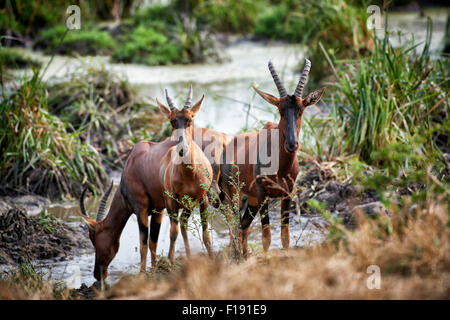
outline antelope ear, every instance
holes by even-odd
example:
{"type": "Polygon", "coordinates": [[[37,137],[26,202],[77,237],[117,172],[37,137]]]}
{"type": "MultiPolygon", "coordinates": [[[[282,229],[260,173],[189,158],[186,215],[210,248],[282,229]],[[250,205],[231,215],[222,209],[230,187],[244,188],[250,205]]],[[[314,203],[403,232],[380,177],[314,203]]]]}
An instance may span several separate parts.
{"type": "Polygon", "coordinates": [[[171,112],[169,108],[162,103],[156,98],[156,101],[162,113],[167,117],[169,117],[171,112]]]}
{"type": "Polygon", "coordinates": [[[78,212],[78,213],[85,223],[88,225],[89,229],[96,231],[99,231],[101,227],[102,224],[101,223],[94,220],[84,215],[80,212],[78,212]]]}
{"type": "Polygon", "coordinates": [[[277,106],[279,105],[280,99],[270,94],[264,92],[260,90],[253,86],[253,89],[264,99],[271,104],[277,106]]]}
{"type": "Polygon", "coordinates": [[[192,114],[193,112],[194,117],[195,115],[199,110],[201,108],[205,95],[204,97],[204,93],[201,98],[191,109],[192,114]]]}
{"type": "Polygon", "coordinates": [[[316,104],[321,98],[326,89],[325,87],[310,93],[308,95],[303,101],[303,103],[304,107],[308,107],[308,106],[316,104]]]}

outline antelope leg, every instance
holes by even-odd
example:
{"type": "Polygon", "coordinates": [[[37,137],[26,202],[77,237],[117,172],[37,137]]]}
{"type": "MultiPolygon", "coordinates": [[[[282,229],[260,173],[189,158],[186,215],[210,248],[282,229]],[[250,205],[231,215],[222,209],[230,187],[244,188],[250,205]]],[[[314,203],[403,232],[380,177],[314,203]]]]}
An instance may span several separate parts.
{"type": "Polygon", "coordinates": [[[151,217],[150,224],[150,237],[149,246],[151,254],[151,260],[152,266],[156,266],[156,256],[157,244],[163,215],[162,211],[160,212],[154,212],[151,217]]]}

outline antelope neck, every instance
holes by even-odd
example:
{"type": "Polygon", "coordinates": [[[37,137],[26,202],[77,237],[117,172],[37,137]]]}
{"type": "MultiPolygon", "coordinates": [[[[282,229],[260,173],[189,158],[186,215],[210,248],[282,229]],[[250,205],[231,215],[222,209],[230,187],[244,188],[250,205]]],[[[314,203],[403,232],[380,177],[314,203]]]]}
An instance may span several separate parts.
{"type": "MultiPolygon", "coordinates": [[[[278,124],[278,129],[280,130],[279,137],[279,163],[280,169],[289,168],[290,168],[291,164],[296,160],[296,152],[291,153],[286,150],[286,130],[287,128],[285,119],[280,119],[279,123],[278,124]]],[[[297,137],[298,139],[299,135],[299,134],[301,126],[302,115],[301,114],[298,120],[297,137]]]]}
{"type": "Polygon", "coordinates": [[[108,232],[113,239],[119,239],[122,232],[129,217],[129,216],[124,215],[122,210],[118,210],[115,208],[120,208],[120,206],[115,206],[114,201],[113,202],[108,213],[101,223],[103,223],[103,232],[108,232]]]}
{"type": "MultiPolygon", "coordinates": [[[[192,169],[186,167],[188,166],[195,166],[195,160],[194,151],[195,149],[193,144],[195,143],[193,139],[193,132],[192,127],[190,128],[185,128],[184,131],[185,134],[183,135],[185,140],[187,141],[183,141],[188,147],[188,154],[183,156],[184,159],[187,156],[191,157],[190,158],[190,163],[187,164],[182,161],[181,164],[182,167],[192,172],[192,169]]],[[[176,157],[180,157],[178,153],[176,153],[176,157]]]]}

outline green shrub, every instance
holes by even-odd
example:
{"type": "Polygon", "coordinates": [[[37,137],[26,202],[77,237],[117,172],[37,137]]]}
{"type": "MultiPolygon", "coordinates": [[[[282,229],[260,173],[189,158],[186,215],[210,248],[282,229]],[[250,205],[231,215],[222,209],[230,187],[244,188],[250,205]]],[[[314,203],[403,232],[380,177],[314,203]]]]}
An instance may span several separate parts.
{"type": "MultiPolygon", "coordinates": [[[[304,33],[299,31],[305,29],[305,24],[307,21],[303,20],[299,14],[292,13],[287,3],[283,3],[274,6],[270,6],[257,17],[254,33],[257,35],[277,40],[286,40],[292,42],[298,42],[304,39],[304,33]]],[[[310,30],[308,26],[305,30],[310,30]]]]}
{"type": "Polygon", "coordinates": [[[88,28],[79,30],[68,30],[65,25],[59,25],[55,27],[41,32],[34,44],[34,48],[43,48],[46,53],[53,53],[56,48],[58,54],[67,54],[72,55],[76,53],[82,55],[94,55],[98,54],[102,55],[106,55],[110,53],[114,50],[116,43],[108,32],[88,28]]]}
{"type": "Polygon", "coordinates": [[[160,5],[156,4],[156,5],[142,9],[136,12],[133,17],[133,21],[135,25],[155,26],[155,24],[175,25],[176,21],[175,17],[176,13],[171,5],[160,5]]]}
{"type": "Polygon", "coordinates": [[[12,69],[29,67],[33,66],[36,67],[40,67],[41,63],[28,57],[25,57],[22,53],[15,49],[11,48],[0,47],[0,65],[7,68],[12,69]]]}
{"type": "Polygon", "coordinates": [[[225,1],[217,0],[210,0],[208,1],[198,1],[198,3],[193,10],[193,14],[200,24],[206,27],[217,31],[245,33],[253,31],[258,13],[262,6],[262,2],[247,0],[229,0],[225,1]]]}
{"type": "Polygon", "coordinates": [[[85,66],[70,74],[67,80],[45,86],[48,93],[48,108],[51,113],[57,116],[68,125],[67,132],[83,132],[78,136],[82,142],[92,145],[101,153],[104,164],[115,169],[121,169],[128,150],[134,143],[143,140],[152,140],[152,135],[159,131],[162,119],[162,115],[157,108],[150,106],[139,97],[126,79],[119,74],[109,71],[104,66],[98,67],[85,66]]]}
{"type": "Polygon", "coordinates": [[[35,70],[33,77],[29,79],[24,79],[23,83],[16,92],[8,93],[4,92],[0,105],[0,151],[2,155],[0,163],[2,189],[29,192],[55,198],[68,194],[77,196],[81,193],[82,185],[88,182],[97,190],[102,189],[107,177],[104,171],[97,151],[89,144],[83,144],[77,137],[81,132],[77,131],[70,134],[66,131],[67,125],[57,117],[48,113],[46,93],[38,75],[39,71],[35,70]]]}
{"type": "MultiPolygon", "coordinates": [[[[332,105],[332,115],[338,119],[336,126],[343,128],[347,151],[359,154],[362,160],[370,164],[378,164],[372,153],[396,143],[410,144],[414,136],[428,136],[420,149],[424,153],[436,149],[436,143],[433,138],[437,135],[425,135],[430,129],[437,128],[449,114],[449,99],[447,94],[450,90],[448,78],[449,62],[448,58],[442,58],[438,60],[432,60],[429,48],[431,37],[431,29],[429,28],[425,45],[421,53],[416,52],[417,45],[407,41],[400,48],[394,48],[388,41],[389,34],[386,30],[385,39],[375,38],[375,49],[366,59],[353,61],[336,61],[337,90],[332,105]]],[[[447,139],[447,150],[449,147],[448,132],[441,132],[447,139]]]]}
{"type": "Polygon", "coordinates": [[[2,6],[1,10],[3,11],[0,15],[0,32],[1,30],[3,35],[5,30],[13,30],[24,36],[29,36],[33,37],[37,35],[40,30],[54,26],[58,24],[64,24],[65,13],[67,6],[70,5],[70,1],[54,1],[51,6],[44,2],[31,0],[8,0],[8,5],[2,6]]]}
{"type": "MultiPolygon", "coordinates": [[[[255,35],[269,38],[275,40],[284,40],[301,43],[306,46],[306,56],[311,60],[313,65],[310,75],[310,85],[331,74],[331,70],[321,50],[319,43],[330,53],[340,58],[355,58],[361,53],[365,54],[371,46],[370,35],[366,26],[367,13],[365,8],[352,6],[343,1],[337,0],[307,0],[302,2],[292,1],[285,1],[274,6],[270,6],[257,17],[255,29],[255,35]]],[[[304,67],[302,63],[298,68],[304,67]]]]}
{"type": "Polygon", "coordinates": [[[148,28],[142,25],[140,25],[134,29],[131,34],[124,37],[122,39],[123,44],[118,46],[112,57],[113,60],[118,62],[137,63],[141,63],[151,65],[169,64],[179,62],[181,61],[181,49],[177,42],[170,39],[162,33],[152,28],[148,28]]]}

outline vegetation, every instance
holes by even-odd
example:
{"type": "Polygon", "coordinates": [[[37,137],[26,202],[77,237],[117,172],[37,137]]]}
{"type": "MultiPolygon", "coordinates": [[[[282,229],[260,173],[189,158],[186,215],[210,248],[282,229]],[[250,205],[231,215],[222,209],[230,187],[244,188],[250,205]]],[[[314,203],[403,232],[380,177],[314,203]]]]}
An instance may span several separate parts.
{"type": "MultiPolygon", "coordinates": [[[[395,48],[388,42],[389,34],[383,39],[374,38],[375,49],[366,59],[353,61],[347,60],[336,61],[335,69],[337,79],[335,95],[332,107],[332,113],[337,119],[336,125],[343,127],[343,133],[346,144],[342,147],[350,153],[358,153],[361,159],[371,164],[375,163],[372,152],[381,150],[390,144],[401,143],[409,146],[414,136],[425,136],[426,131],[441,125],[449,113],[449,84],[448,79],[449,59],[432,60],[429,48],[431,37],[431,30],[429,30],[427,40],[421,53],[417,53],[415,49],[417,45],[406,41],[401,47],[395,48]]],[[[422,146],[420,153],[436,149],[436,136],[429,136],[422,146]]]]}
{"type": "Polygon", "coordinates": [[[121,168],[128,153],[134,143],[141,140],[159,140],[167,136],[167,132],[160,133],[160,129],[163,119],[157,108],[138,98],[136,93],[124,77],[107,70],[103,66],[97,67],[89,67],[85,66],[70,75],[65,81],[53,84],[48,86],[48,107],[51,113],[57,116],[68,125],[67,132],[82,132],[79,136],[80,140],[93,146],[103,155],[102,159],[108,167],[121,168]]]}
{"type": "Polygon", "coordinates": [[[36,270],[35,266],[31,264],[21,264],[14,269],[13,269],[0,275],[0,300],[23,299],[67,299],[72,297],[74,294],[61,283],[57,282],[53,283],[49,281],[44,273],[36,270]]]}
{"type": "MultiPolygon", "coordinates": [[[[16,36],[23,38],[33,38],[43,30],[52,28],[59,25],[65,25],[66,13],[67,7],[75,3],[68,0],[60,0],[52,1],[51,5],[45,2],[30,0],[6,0],[0,6],[0,30],[2,35],[6,34],[10,31],[14,31],[16,36]]],[[[79,2],[83,22],[96,22],[129,17],[131,9],[134,5],[138,5],[141,0],[129,0],[121,1],[119,7],[115,8],[116,1],[105,1],[85,0],[79,2]]]]}
{"type": "Polygon", "coordinates": [[[208,33],[201,32],[197,27],[195,19],[183,16],[171,3],[167,5],[157,5],[143,9],[137,12],[128,26],[129,32],[118,35],[118,41],[121,47],[112,55],[113,61],[141,63],[151,65],[181,63],[203,62],[210,59],[217,60],[219,58],[215,50],[215,44],[208,33]]]}
{"type": "Polygon", "coordinates": [[[110,34],[106,31],[102,31],[95,29],[89,30],[68,30],[65,25],[59,25],[50,29],[42,31],[34,44],[34,48],[42,48],[47,53],[53,53],[56,47],[59,54],[75,55],[73,54],[86,55],[104,55],[111,54],[116,46],[116,44],[110,34]]]}
{"type": "Polygon", "coordinates": [[[306,47],[306,56],[310,58],[314,66],[311,71],[310,77],[314,83],[331,74],[331,69],[321,51],[320,44],[330,53],[339,58],[355,58],[369,50],[371,46],[369,33],[366,26],[367,15],[365,7],[352,6],[343,1],[335,0],[310,0],[300,2],[294,1],[284,1],[270,7],[263,13],[258,16],[254,32],[257,35],[277,40],[282,39],[292,42],[303,43],[306,47]]]}
{"type": "Polygon", "coordinates": [[[1,127],[0,132],[1,168],[2,184],[3,188],[12,188],[56,198],[68,194],[79,195],[81,191],[81,185],[87,182],[91,183],[97,188],[102,189],[106,178],[98,153],[91,145],[84,144],[76,137],[82,132],[78,131],[68,134],[66,124],[48,112],[47,100],[43,86],[38,75],[38,71],[36,69],[32,78],[23,80],[23,84],[15,91],[11,93],[4,92],[0,104],[0,115],[1,127]]]}
{"type": "Polygon", "coordinates": [[[19,68],[22,69],[27,67],[31,68],[32,67],[40,67],[40,62],[39,62],[27,57],[24,57],[22,53],[17,50],[10,48],[0,47],[0,66],[11,69],[15,69],[19,68]]]}
{"type": "MultiPolygon", "coordinates": [[[[210,28],[216,31],[239,33],[252,33],[259,13],[265,4],[264,1],[238,0],[220,1],[214,0],[216,1],[198,1],[192,9],[194,17],[198,20],[200,26],[206,28],[210,28]]],[[[182,1],[178,1],[178,7],[182,8],[182,1]]],[[[192,4],[194,1],[187,1],[192,4]]]]}
{"type": "Polygon", "coordinates": [[[213,262],[199,256],[193,258],[183,264],[180,271],[172,272],[168,279],[129,277],[120,281],[103,295],[107,298],[161,299],[357,299],[419,299],[424,298],[447,299],[450,276],[448,272],[450,264],[450,230],[448,226],[448,213],[446,205],[430,200],[427,206],[411,212],[408,207],[392,212],[391,218],[376,220],[361,217],[360,226],[355,232],[342,228],[347,240],[346,245],[335,246],[331,242],[297,250],[283,251],[271,250],[269,255],[255,254],[246,261],[236,265],[229,265],[226,260],[218,258],[213,262]],[[381,290],[368,290],[367,283],[371,274],[367,272],[370,265],[377,265],[381,271],[381,290]]]}
{"type": "Polygon", "coordinates": [[[354,183],[375,191],[384,203],[404,203],[404,195],[412,195],[415,203],[422,203],[428,192],[448,195],[449,180],[448,159],[447,154],[450,149],[448,114],[450,110],[449,99],[448,58],[432,60],[429,49],[431,30],[430,24],[426,41],[421,52],[416,51],[417,45],[406,41],[397,49],[388,43],[389,35],[387,30],[383,39],[374,38],[374,50],[367,58],[360,60],[341,60],[326,55],[336,75],[335,93],[332,97],[330,114],[325,118],[314,119],[305,126],[306,140],[313,140],[314,144],[306,143],[304,151],[308,159],[314,158],[318,161],[334,161],[338,163],[338,171],[343,179],[351,179],[354,183]]]}
{"type": "Polygon", "coordinates": [[[123,40],[123,46],[112,55],[113,61],[132,63],[138,63],[150,65],[167,64],[175,63],[181,61],[182,57],[181,49],[179,44],[172,40],[162,33],[153,28],[149,28],[139,25],[123,40]]]}

